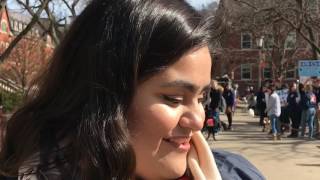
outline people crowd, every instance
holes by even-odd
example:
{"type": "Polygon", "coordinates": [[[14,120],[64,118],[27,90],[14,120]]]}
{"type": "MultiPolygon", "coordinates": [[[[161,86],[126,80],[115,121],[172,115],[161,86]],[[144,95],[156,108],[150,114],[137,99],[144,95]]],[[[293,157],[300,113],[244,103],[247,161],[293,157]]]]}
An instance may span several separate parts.
{"type": "Polygon", "coordinates": [[[291,83],[289,89],[287,84],[281,84],[277,82],[265,85],[261,87],[259,92],[256,93],[257,101],[256,109],[258,109],[260,118],[259,123],[260,126],[265,126],[264,122],[265,112],[271,123],[271,129],[269,133],[272,134],[272,138],[275,140],[281,139],[281,136],[284,136],[284,132],[291,132],[287,137],[292,138],[304,137],[308,134],[308,139],[312,140],[317,137],[320,137],[319,129],[320,109],[320,83],[319,79],[314,81],[309,81],[305,83],[301,83],[297,84],[296,82],[291,83]],[[308,126],[308,133],[305,132],[308,126]]]}
{"type": "MultiPolygon", "coordinates": [[[[320,80],[315,80],[302,83],[295,82],[288,84],[284,83],[280,83],[280,81],[266,81],[256,93],[252,86],[248,86],[242,100],[247,104],[247,110],[254,110],[254,114],[259,117],[259,125],[264,132],[270,126],[269,134],[271,134],[271,139],[275,140],[279,140],[284,137],[286,132],[290,134],[286,138],[302,138],[306,136],[308,139],[312,140],[320,137],[319,123],[320,119],[320,80]]],[[[217,81],[213,80],[210,96],[211,101],[206,108],[207,112],[213,110],[214,113],[206,117],[213,117],[217,119],[216,128],[211,130],[208,134],[208,139],[211,133],[213,135],[219,132],[221,127],[226,131],[234,129],[232,125],[236,104],[240,99],[238,89],[238,85],[236,84],[232,88],[231,83],[222,83],[219,85],[217,81]],[[220,112],[224,112],[228,120],[228,125],[220,119],[220,112]]]]}

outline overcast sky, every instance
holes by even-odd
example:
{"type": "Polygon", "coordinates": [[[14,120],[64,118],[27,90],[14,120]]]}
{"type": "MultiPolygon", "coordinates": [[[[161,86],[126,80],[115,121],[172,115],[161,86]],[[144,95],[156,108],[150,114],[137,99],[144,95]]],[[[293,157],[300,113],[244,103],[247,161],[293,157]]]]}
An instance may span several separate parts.
{"type": "Polygon", "coordinates": [[[199,9],[203,6],[201,5],[206,5],[214,1],[218,1],[217,2],[220,0],[187,0],[191,5],[198,9],[199,9]]]}

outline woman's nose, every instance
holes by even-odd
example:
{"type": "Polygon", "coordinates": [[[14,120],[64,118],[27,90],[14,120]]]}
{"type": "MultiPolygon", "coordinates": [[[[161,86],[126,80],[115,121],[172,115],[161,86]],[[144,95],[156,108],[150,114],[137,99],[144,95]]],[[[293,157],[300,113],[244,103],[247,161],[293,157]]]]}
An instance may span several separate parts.
{"type": "Polygon", "coordinates": [[[205,116],[204,109],[202,105],[203,104],[196,103],[195,104],[188,106],[185,111],[180,118],[179,125],[182,127],[191,129],[195,131],[200,130],[202,129],[204,121],[205,116]]]}

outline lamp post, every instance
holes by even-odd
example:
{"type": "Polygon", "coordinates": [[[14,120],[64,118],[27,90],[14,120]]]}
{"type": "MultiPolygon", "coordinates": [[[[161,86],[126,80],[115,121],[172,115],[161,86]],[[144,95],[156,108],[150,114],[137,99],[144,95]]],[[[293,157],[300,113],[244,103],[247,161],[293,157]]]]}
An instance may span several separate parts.
{"type": "Polygon", "coordinates": [[[264,36],[262,36],[256,39],[256,41],[257,47],[259,51],[258,62],[258,88],[262,87],[261,86],[261,72],[262,74],[261,69],[261,65],[262,51],[264,39],[264,36]]]}

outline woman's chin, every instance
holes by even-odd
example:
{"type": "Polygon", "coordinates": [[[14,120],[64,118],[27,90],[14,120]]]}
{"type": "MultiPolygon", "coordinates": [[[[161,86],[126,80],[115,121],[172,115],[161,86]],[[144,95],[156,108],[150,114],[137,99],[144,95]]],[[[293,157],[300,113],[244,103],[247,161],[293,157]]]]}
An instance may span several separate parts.
{"type": "Polygon", "coordinates": [[[184,175],[186,171],[187,167],[186,163],[182,163],[179,165],[171,166],[170,169],[168,169],[166,174],[169,180],[170,179],[175,179],[180,177],[184,175]]]}

